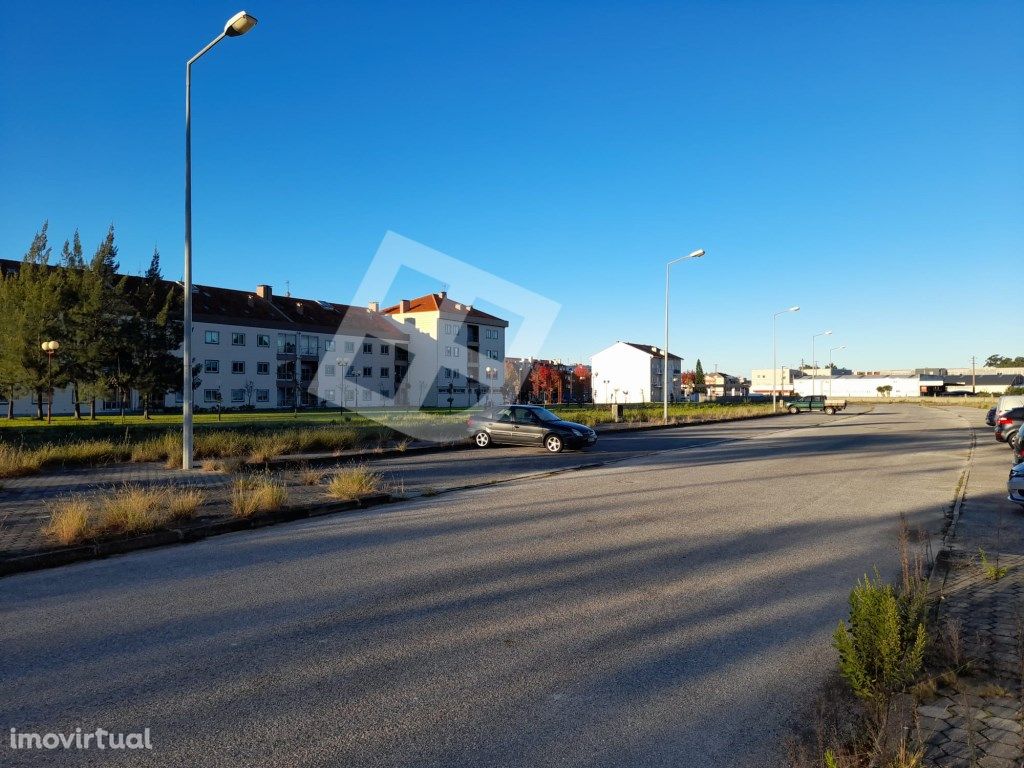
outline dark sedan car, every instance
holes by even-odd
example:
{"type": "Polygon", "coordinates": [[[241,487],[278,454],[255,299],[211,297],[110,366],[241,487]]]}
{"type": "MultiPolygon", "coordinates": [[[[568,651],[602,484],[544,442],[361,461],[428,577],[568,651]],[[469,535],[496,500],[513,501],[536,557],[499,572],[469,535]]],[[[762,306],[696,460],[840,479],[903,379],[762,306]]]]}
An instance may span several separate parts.
{"type": "Polygon", "coordinates": [[[1009,443],[1012,447],[1013,441],[1024,422],[1024,407],[1018,407],[1009,410],[1000,415],[996,422],[995,433],[996,441],[1009,443]]]}
{"type": "Polygon", "coordinates": [[[555,414],[542,407],[529,405],[510,405],[472,416],[467,425],[477,447],[485,448],[494,443],[543,447],[550,452],[555,453],[562,451],[564,447],[581,448],[594,444],[597,439],[596,432],[587,426],[562,420],[555,414]]]}
{"type": "Polygon", "coordinates": [[[993,427],[995,426],[996,412],[996,407],[994,406],[989,409],[985,418],[985,422],[988,426],[993,427]]]}

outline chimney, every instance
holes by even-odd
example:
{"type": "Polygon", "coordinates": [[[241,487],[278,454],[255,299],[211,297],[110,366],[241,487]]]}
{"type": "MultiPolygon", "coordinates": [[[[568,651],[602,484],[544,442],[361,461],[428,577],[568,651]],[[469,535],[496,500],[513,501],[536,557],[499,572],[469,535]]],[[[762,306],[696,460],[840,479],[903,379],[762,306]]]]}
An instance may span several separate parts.
{"type": "Polygon", "coordinates": [[[401,313],[407,313],[410,309],[410,301],[406,299],[401,299],[399,308],[401,313]]]}
{"type": "Polygon", "coordinates": [[[266,284],[257,284],[256,294],[261,298],[265,300],[271,300],[273,295],[271,286],[266,284]]]}
{"type": "Polygon", "coordinates": [[[447,292],[446,290],[442,290],[438,295],[442,300],[446,298],[447,296],[447,292]]]}
{"type": "Polygon", "coordinates": [[[379,312],[379,301],[369,301],[368,304],[368,309],[372,312],[379,312]]]}

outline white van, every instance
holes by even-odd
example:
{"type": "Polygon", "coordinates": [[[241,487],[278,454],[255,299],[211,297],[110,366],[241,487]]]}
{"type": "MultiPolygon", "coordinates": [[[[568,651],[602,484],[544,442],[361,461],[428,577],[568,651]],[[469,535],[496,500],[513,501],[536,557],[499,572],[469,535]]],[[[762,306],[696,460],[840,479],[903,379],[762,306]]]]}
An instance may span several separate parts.
{"type": "Polygon", "coordinates": [[[1005,395],[998,398],[996,406],[996,419],[1011,408],[1024,407],[1024,395],[1005,395]]]}

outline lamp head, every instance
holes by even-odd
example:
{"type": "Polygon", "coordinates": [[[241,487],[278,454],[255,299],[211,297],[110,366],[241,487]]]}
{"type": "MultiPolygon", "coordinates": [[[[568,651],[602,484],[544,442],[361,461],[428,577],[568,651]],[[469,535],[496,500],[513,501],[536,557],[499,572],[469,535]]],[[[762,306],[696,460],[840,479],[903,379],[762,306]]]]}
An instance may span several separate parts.
{"type": "Polygon", "coordinates": [[[229,19],[225,25],[224,32],[226,36],[234,37],[243,35],[250,31],[258,23],[256,18],[245,11],[240,11],[229,19]]]}
{"type": "Polygon", "coordinates": [[[800,309],[799,305],[791,307],[786,311],[791,312],[798,312],[800,309]]]}
{"type": "Polygon", "coordinates": [[[702,258],[705,254],[705,249],[699,249],[694,251],[689,254],[689,258],[702,258]]]}

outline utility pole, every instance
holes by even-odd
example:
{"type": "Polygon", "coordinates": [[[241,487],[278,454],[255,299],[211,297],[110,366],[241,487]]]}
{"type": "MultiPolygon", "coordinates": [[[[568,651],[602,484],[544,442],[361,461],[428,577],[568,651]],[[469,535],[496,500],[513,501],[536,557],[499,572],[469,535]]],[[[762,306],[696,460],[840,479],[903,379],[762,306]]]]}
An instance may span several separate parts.
{"type": "Polygon", "coordinates": [[[976,356],[972,355],[972,394],[976,394],[976,376],[975,357],[976,356]]]}

